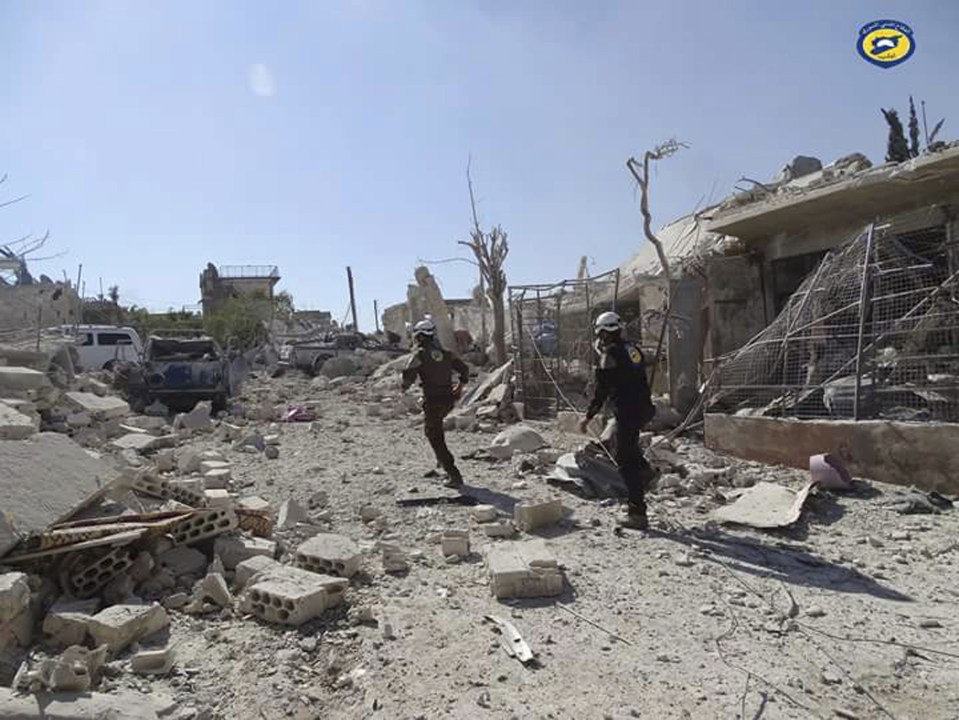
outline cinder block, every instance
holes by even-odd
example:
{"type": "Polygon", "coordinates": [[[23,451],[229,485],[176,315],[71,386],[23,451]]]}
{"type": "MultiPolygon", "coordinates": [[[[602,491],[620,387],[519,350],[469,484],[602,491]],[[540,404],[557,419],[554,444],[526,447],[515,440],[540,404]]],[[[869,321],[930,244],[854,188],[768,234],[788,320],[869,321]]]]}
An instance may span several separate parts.
{"type": "Polygon", "coordinates": [[[114,655],[134,642],[158,632],[169,625],[169,618],[163,607],[156,603],[151,604],[133,601],[108,607],[89,619],[89,631],[97,645],[106,644],[114,655]]]}
{"type": "Polygon", "coordinates": [[[348,584],[347,580],[319,574],[293,567],[279,566],[255,577],[241,595],[241,609],[266,621],[287,625],[299,625],[322,614],[325,610],[339,605],[343,598],[348,584]]]}
{"type": "Polygon", "coordinates": [[[168,481],[167,487],[170,498],[195,508],[203,508],[208,506],[208,502],[205,493],[205,488],[203,478],[182,478],[168,481]]]}
{"type": "Polygon", "coordinates": [[[177,523],[171,528],[171,532],[177,545],[191,545],[212,537],[216,537],[237,528],[237,517],[232,508],[221,508],[198,509],[191,517],[177,523]]]}
{"type": "Polygon", "coordinates": [[[491,505],[477,505],[472,508],[471,514],[474,520],[479,523],[486,523],[494,521],[497,516],[497,509],[491,505]]]}
{"type": "Polygon", "coordinates": [[[465,531],[448,530],[443,533],[441,540],[442,551],[443,555],[447,557],[451,556],[462,557],[469,556],[470,550],[469,533],[465,531]]]}
{"type": "Polygon", "coordinates": [[[271,557],[259,555],[247,559],[237,564],[234,577],[234,582],[237,589],[242,589],[252,577],[260,573],[268,571],[281,565],[271,557]]]}
{"type": "Polygon", "coordinates": [[[237,507],[239,508],[256,512],[268,512],[272,511],[272,506],[270,502],[259,496],[253,496],[242,497],[237,502],[237,507]]]}
{"type": "Polygon", "coordinates": [[[499,599],[514,598],[547,597],[562,594],[564,583],[564,578],[556,559],[541,539],[532,541],[503,543],[491,546],[487,552],[487,566],[492,594],[499,599]]]}
{"type": "Polygon", "coordinates": [[[344,536],[333,534],[319,534],[301,544],[296,550],[295,563],[298,567],[317,573],[333,575],[349,578],[356,574],[359,570],[361,557],[359,548],[355,542],[344,536]]]}
{"type": "Polygon", "coordinates": [[[224,468],[217,468],[209,470],[203,473],[204,485],[207,490],[219,490],[227,488],[232,478],[232,470],[228,467],[224,468]]]}
{"type": "Polygon", "coordinates": [[[207,489],[204,493],[207,502],[207,506],[211,508],[232,508],[233,504],[233,499],[229,492],[223,489],[207,489]]]}
{"type": "Polygon", "coordinates": [[[91,560],[87,560],[71,568],[68,580],[69,589],[74,596],[81,599],[90,597],[117,577],[126,572],[133,564],[133,558],[129,546],[116,548],[91,560]]]}
{"type": "Polygon", "coordinates": [[[563,506],[561,500],[557,499],[526,502],[515,505],[514,512],[514,522],[522,530],[528,532],[536,529],[554,524],[563,518],[563,506]]]}
{"type": "Polygon", "coordinates": [[[214,547],[214,553],[220,557],[225,569],[233,570],[242,562],[256,556],[263,556],[273,559],[276,554],[276,542],[260,538],[253,538],[242,536],[222,536],[217,538],[214,547]]]}
{"type": "Polygon", "coordinates": [[[45,636],[50,640],[61,647],[68,647],[74,645],[83,645],[88,631],[88,625],[91,618],[99,609],[100,601],[96,598],[85,600],[72,600],[60,599],[52,606],[45,617],[42,628],[45,636]]]}

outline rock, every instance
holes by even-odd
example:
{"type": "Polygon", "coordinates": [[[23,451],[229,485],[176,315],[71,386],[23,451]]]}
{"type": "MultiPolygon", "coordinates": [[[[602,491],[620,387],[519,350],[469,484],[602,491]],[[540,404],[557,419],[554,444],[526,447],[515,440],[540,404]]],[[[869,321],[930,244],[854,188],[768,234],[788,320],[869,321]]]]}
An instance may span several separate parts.
{"type": "Polygon", "coordinates": [[[131,668],[134,673],[140,675],[167,675],[175,664],[176,655],[173,646],[168,646],[161,649],[153,650],[143,650],[130,657],[131,668]]]}
{"type": "Polygon", "coordinates": [[[498,512],[494,506],[490,505],[475,505],[471,511],[471,515],[474,520],[479,523],[486,523],[494,521],[496,519],[498,512]]]}
{"type": "Polygon", "coordinates": [[[89,620],[99,611],[100,600],[96,598],[85,600],[72,600],[65,598],[60,598],[50,609],[44,619],[42,628],[45,636],[50,642],[60,647],[68,647],[74,645],[83,645],[87,636],[89,620]]]}
{"type": "Polygon", "coordinates": [[[813,605],[808,608],[805,612],[805,616],[812,618],[819,618],[823,617],[827,614],[824,609],[817,605],[813,605]]]}
{"type": "Polygon", "coordinates": [[[264,451],[264,455],[267,459],[271,460],[275,460],[279,458],[280,454],[279,449],[274,445],[267,445],[264,451]]]}
{"type": "MultiPolygon", "coordinates": [[[[579,424],[582,416],[579,413],[566,411],[557,412],[556,427],[558,431],[563,433],[581,435],[579,428],[579,424]]],[[[602,418],[596,415],[591,421],[588,427],[588,434],[594,437],[598,437],[602,432],[604,425],[602,418]]]]}
{"type": "MultiPolygon", "coordinates": [[[[233,502],[232,497],[228,491],[224,489],[208,489],[204,491],[207,507],[211,508],[224,507],[233,507],[233,502]]],[[[215,472],[222,472],[220,471],[212,471],[215,472]]]]}
{"type": "Polygon", "coordinates": [[[0,625],[5,624],[28,609],[30,602],[31,594],[27,574],[20,572],[7,572],[0,575],[0,625]]]}
{"type": "Polygon", "coordinates": [[[194,590],[194,603],[211,603],[222,608],[232,608],[234,601],[223,575],[216,573],[210,573],[198,582],[194,590]]]}
{"type": "Polygon", "coordinates": [[[92,393],[78,392],[68,392],[64,394],[65,400],[79,412],[84,413],[93,418],[100,421],[122,418],[129,414],[130,408],[128,403],[116,397],[101,397],[92,393]]]}
{"type": "Polygon", "coordinates": [[[510,459],[515,452],[532,453],[548,445],[540,434],[526,425],[516,425],[505,430],[494,438],[489,449],[490,455],[500,459],[510,459]]]}
{"type": "Polygon", "coordinates": [[[327,492],[321,490],[314,493],[309,499],[307,505],[309,510],[313,511],[325,508],[329,502],[329,496],[327,492]]]}
{"type": "Polygon", "coordinates": [[[277,528],[281,530],[288,530],[293,528],[299,523],[309,522],[310,518],[308,511],[304,508],[295,500],[290,499],[283,502],[279,510],[277,522],[277,528]]]}
{"type": "Polygon", "coordinates": [[[199,402],[190,413],[179,413],[174,419],[173,426],[174,431],[187,430],[195,432],[206,431],[212,430],[212,423],[211,419],[212,409],[211,403],[207,402],[199,402]]]}
{"type": "Polygon", "coordinates": [[[157,452],[154,457],[154,460],[158,471],[162,473],[171,472],[176,469],[176,461],[175,454],[173,449],[165,449],[157,452]]]}
{"type": "Polygon", "coordinates": [[[924,629],[938,629],[944,627],[939,620],[932,618],[927,618],[925,619],[921,619],[918,623],[918,627],[924,629]]]}
{"type": "Polygon", "coordinates": [[[507,520],[482,525],[482,530],[487,537],[511,537],[515,535],[517,531],[512,521],[507,520]]]}
{"type": "Polygon", "coordinates": [[[234,580],[237,589],[242,589],[246,584],[250,578],[260,573],[265,572],[279,565],[279,563],[271,557],[261,555],[257,555],[242,561],[236,566],[234,580]]]}
{"type": "Polygon", "coordinates": [[[550,499],[549,500],[529,501],[517,504],[514,509],[514,521],[517,527],[526,532],[530,532],[534,530],[554,524],[562,519],[564,509],[560,499],[550,499]]]}
{"type": "Polygon", "coordinates": [[[348,618],[352,624],[357,625],[375,623],[375,618],[372,608],[365,606],[358,606],[350,609],[348,614],[348,618]]]}
{"type": "Polygon", "coordinates": [[[105,644],[114,654],[128,647],[131,643],[149,636],[169,626],[169,618],[163,607],[155,603],[150,604],[132,599],[127,602],[106,608],[90,618],[88,626],[90,634],[98,645],[105,644]]]}
{"type": "Polygon", "coordinates": [[[889,538],[894,541],[910,541],[911,537],[910,533],[905,531],[894,531],[889,534],[889,538]]]}
{"type": "Polygon", "coordinates": [[[42,715],[37,697],[33,694],[21,693],[7,687],[0,686],[0,720],[42,720],[42,715]]]}
{"type": "Polygon", "coordinates": [[[196,473],[200,471],[202,462],[201,454],[197,450],[190,448],[182,448],[176,452],[176,459],[177,467],[180,473],[185,474],[196,473]]]}
{"type": "Polygon", "coordinates": [[[381,543],[382,561],[384,572],[391,574],[403,573],[409,570],[409,564],[406,555],[399,547],[389,544],[381,543]]]}
{"type": "Polygon", "coordinates": [[[162,605],[169,610],[178,610],[183,608],[190,603],[190,597],[185,593],[180,592],[163,598],[162,605]]]}
{"type": "Polygon", "coordinates": [[[221,536],[217,537],[214,546],[214,553],[219,555],[224,565],[227,570],[234,570],[238,564],[254,556],[265,556],[272,559],[276,556],[276,542],[259,538],[250,538],[243,536],[221,536]]]}
{"type": "Polygon", "coordinates": [[[5,403],[0,402],[0,440],[12,441],[25,439],[33,435],[38,431],[40,423],[39,417],[35,415],[29,416],[9,406],[5,403]]]}
{"type": "Polygon", "coordinates": [[[245,436],[234,444],[233,450],[251,449],[262,453],[266,448],[265,438],[258,432],[254,432],[245,436]]]}

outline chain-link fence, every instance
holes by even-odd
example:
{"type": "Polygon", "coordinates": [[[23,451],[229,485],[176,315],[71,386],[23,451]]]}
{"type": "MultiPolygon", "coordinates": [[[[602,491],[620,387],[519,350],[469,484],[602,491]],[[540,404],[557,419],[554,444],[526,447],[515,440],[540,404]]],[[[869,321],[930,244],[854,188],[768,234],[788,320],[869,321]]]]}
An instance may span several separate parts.
{"type": "Polygon", "coordinates": [[[591,389],[595,359],[592,328],[597,314],[607,310],[617,310],[619,270],[595,277],[577,280],[568,280],[546,285],[513,286],[509,288],[510,315],[518,399],[525,404],[527,417],[553,417],[558,410],[569,410],[567,400],[579,410],[584,409],[591,389]]]}
{"type": "Polygon", "coordinates": [[[706,388],[707,402],[712,411],[806,418],[832,418],[959,421],[959,249],[946,224],[915,231],[899,229],[893,224],[872,224],[843,247],[829,253],[792,296],[774,322],[741,349],[725,357],[706,388]]]}

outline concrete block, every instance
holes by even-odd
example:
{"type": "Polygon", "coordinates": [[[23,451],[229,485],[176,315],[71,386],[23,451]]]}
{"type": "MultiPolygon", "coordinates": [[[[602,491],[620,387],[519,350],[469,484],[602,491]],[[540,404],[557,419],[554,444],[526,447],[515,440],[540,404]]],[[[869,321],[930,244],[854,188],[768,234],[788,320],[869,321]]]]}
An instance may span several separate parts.
{"type": "Polygon", "coordinates": [[[511,520],[504,520],[504,521],[488,523],[483,525],[482,528],[485,535],[492,538],[499,537],[511,537],[515,535],[517,531],[515,526],[511,520]]]}
{"type": "Polygon", "coordinates": [[[16,393],[26,392],[32,390],[42,390],[51,387],[51,383],[45,374],[30,368],[10,366],[0,366],[0,392],[7,391],[12,391],[16,393]]]}
{"type": "Polygon", "coordinates": [[[214,470],[231,469],[231,463],[218,459],[210,459],[208,460],[201,460],[200,465],[200,473],[205,475],[209,472],[214,470]]]}
{"type": "Polygon", "coordinates": [[[0,624],[5,624],[28,609],[31,595],[27,574],[20,572],[7,572],[0,575],[0,624]]]}
{"type": "Polygon", "coordinates": [[[164,473],[173,471],[176,467],[175,453],[173,449],[165,449],[157,452],[154,458],[155,463],[158,471],[164,473]]]}
{"type": "Polygon", "coordinates": [[[110,441],[109,445],[116,450],[133,450],[141,453],[145,453],[164,448],[174,447],[176,443],[176,437],[172,435],[156,436],[137,432],[139,433],[129,433],[121,436],[110,441]]]}
{"type": "Polygon", "coordinates": [[[169,618],[164,608],[156,603],[145,603],[135,599],[125,603],[114,605],[99,612],[89,619],[89,632],[97,645],[107,645],[111,653],[118,653],[134,642],[149,636],[169,626],[169,618]]]}
{"type": "Polygon", "coordinates": [[[137,675],[167,675],[175,664],[176,655],[173,646],[168,646],[161,649],[143,650],[130,657],[131,669],[137,675]]]}
{"type": "Polygon", "coordinates": [[[185,575],[199,575],[205,572],[208,564],[207,557],[202,553],[190,547],[179,546],[171,549],[159,555],[157,559],[159,568],[168,572],[174,577],[185,575]]]}
{"type": "Polygon", "coordinates": [[[563,518],[563,506],[560,499],[526,502],[517,504],[514,509],[514,521],[517,527],[526,532],[554,524],[563,518]]]}
{"type": "Polygon", "coordinates": [[[260,538],[251,538],[243,536],[219,536],[215,542],[214,547],[215,554],[219,556],[226,570],[234,570],[241,562],[256,556],[263,556],[273,559],[276,554],[276,542],[260,538]]]}
{"type": "Polygon", "coordinates": [[[270,557],[260,555],[249,558],[238,564],[235,569],[234,582],[237,589],[242,589],[253,576],[279,566],[278,562],[270,557]]]}
{"type": "Polygon", "coordinates": [[[228,486],[232,478],[232,470],[228,467],[223,468],[217,468],[204,472],[203,476],[205,489],[210,490],[223,490],[228,486]]]}
{"type": "Polygon", "coordinates": [[[516,598],[544,597],[557,596],[563,592],[564,578],[556,559],[541,539],[523,542],[512,542],[493,545],[488,549],[486,561],[492,593],[497,599],[516,598]]]}
{"type": "Polygon", "coordinates": [[[39,418],[35,415],[31,417],[11,407],[4,403],[0,403],[0,440],[23,440],[33,435],[38,431],[39,423],[39,418]]]}
{"type": "Polygon", "coordinates": [[[483,505],[477,505],[472,508],[471,515],[474,520],[479,523],[486,523],[494,521],[499,513],[493,505],[483,505]]]}
{"type": "Polygon", "coordinates": [[[207,500],[205,494],[205,484],[203,478],[196,477],[194,478],[184,478],[169,480],[167,486],[170,498],[193,507],[207,507],[207,500]]]}
{"type": "Polygon", "coordinates": [[[0,720],[41,720],[43,716],[41,712],[39,702],[36,695],[21,693],[7,687],[0,687],[0,720]]]}
{"type": "Polygon", "coordinates": [[[165,431],[168,425],[164,417],[160,417],[143,415],[136,415],[124,418],[122,423],[124,427],[157,435],[166,434],[165,431]]]}
{"type": "Polygon", "coordinates": [[[223,489],[207,489],[204,493],[207,502],[207,506],[211,508],[217,508],[232,507],[233,503],[232,497],[228,491],[223,489]]]}
{"type": "Polygon", "coordinates": [[[198,582],[194,590],[194,601],[202,603],[211,603],[222,608],[231,608],[233,605],[233,597],[222,574],[218,573],[210,573],[198,582]]]}
{"type": "Polygon", "coordinates": [[[281,504],[277,521],[277,527],[281,530],[292,529],[297,523],[308,522],[310,518],[308,511],[304,508],[295,500],[286,500],[281,504]]]}
{"type": "Polygon", "coordinates": [[[60,647],[68,647],[74,645],[83,645],[87,635],[89,622],[92,616],[96,614],[100,606],[100,601],[96,597],[88,600],[78,600],[60,599],[52,606],[45,616],[42,628],[45,637],[60,647]]]}
{"type": "Polygon", "coordinates": [[[470,548],[469,533],[466,531],[448,530],[443,533],[441,540],[441,546],[444,557],[454,556],[457,557],[467,557],[470,553],[470,548]]]}
{"type": "Polygon", "coordinates": [[[313,572],[350,578],[359,570],[361,557],[359,548],[355,542],[344,536],[333,534],[319,534],[299,545],[296,551],[295,558],[295,564],[299,567],[313,572]]]}
{"type": "Polygon", "coordinates": [[[409,570],[409,562],[406,554],[398,546],[381,542],[382,561],[384,572],[391,574],[403,573],[409,570]]]}
{"type": "Polygon", "coordinates": [[[198,510],[191,516],[174,524],[170,533],[178,545],[192,545],[206,539],[219,536],[236,529],[238,525],[238,518],[232,507],[222,507],[218,508],[205,508],[198,510]]]}
{"type": "Polygon", "coordinates": [[[246,496],[238,500],[236,504],[238,508],[249,510],[255,512],[269,512],[272,510],[272,506],[270,502],[259,496],[246,496]]]}
{"type": "Polygon", "coordinates": [[[284,566],[278,566],[253,578],[241,597],[241,609],[266,621],[288,625],[300,625],[322,614],[325,610],[339,605],[345,594],[348,584],[347,580],[314,573],[302,569],[284,566]]]}
{"type": "Polygon", "coordinates": [[[130,408],[128,403],[117,397],[101,397],[91,393],[81,392],[67,392],[64,396],[67,402],[77,410],[99,420],[107,420],[126,417],[130,412],[130,408]]]}
{"type": "Polygon", "coordinates": [[[181,448],[176,453],[176,459],[178,471],[182,474],[186,474],[199,473],[202,460],[200,452],[191,448],[181,448]]]}

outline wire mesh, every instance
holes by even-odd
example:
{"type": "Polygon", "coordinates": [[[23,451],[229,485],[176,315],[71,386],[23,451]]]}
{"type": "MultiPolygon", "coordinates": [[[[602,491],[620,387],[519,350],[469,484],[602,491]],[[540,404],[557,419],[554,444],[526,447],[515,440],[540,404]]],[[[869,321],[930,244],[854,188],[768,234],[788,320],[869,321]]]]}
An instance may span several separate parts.
{"type": "Polygon", "coordinates": [[[794,293],[774,322],[739,350],[724,357],[705,390],[710,411],[805,418],[831,418],[959,421],[959,270],[956,266],[957,249],[946,225],[899,232],[894,224],[881,225],[871,225],[842,247],[829,253],[794,293]]]}
{"type": "Polygon", "coordinates": [[[524,403],[527,417],[552,417],[560,410],[568,410],[567,400],[580,410],[585,407],[591,388],[595,358],[593,347],[593,323],[600,312],[616,308],[620,273],[615,270],[600,276],[545,285],[511,286],[509,292],[513,353],[517,383],[517,399],[524,403]]]}

